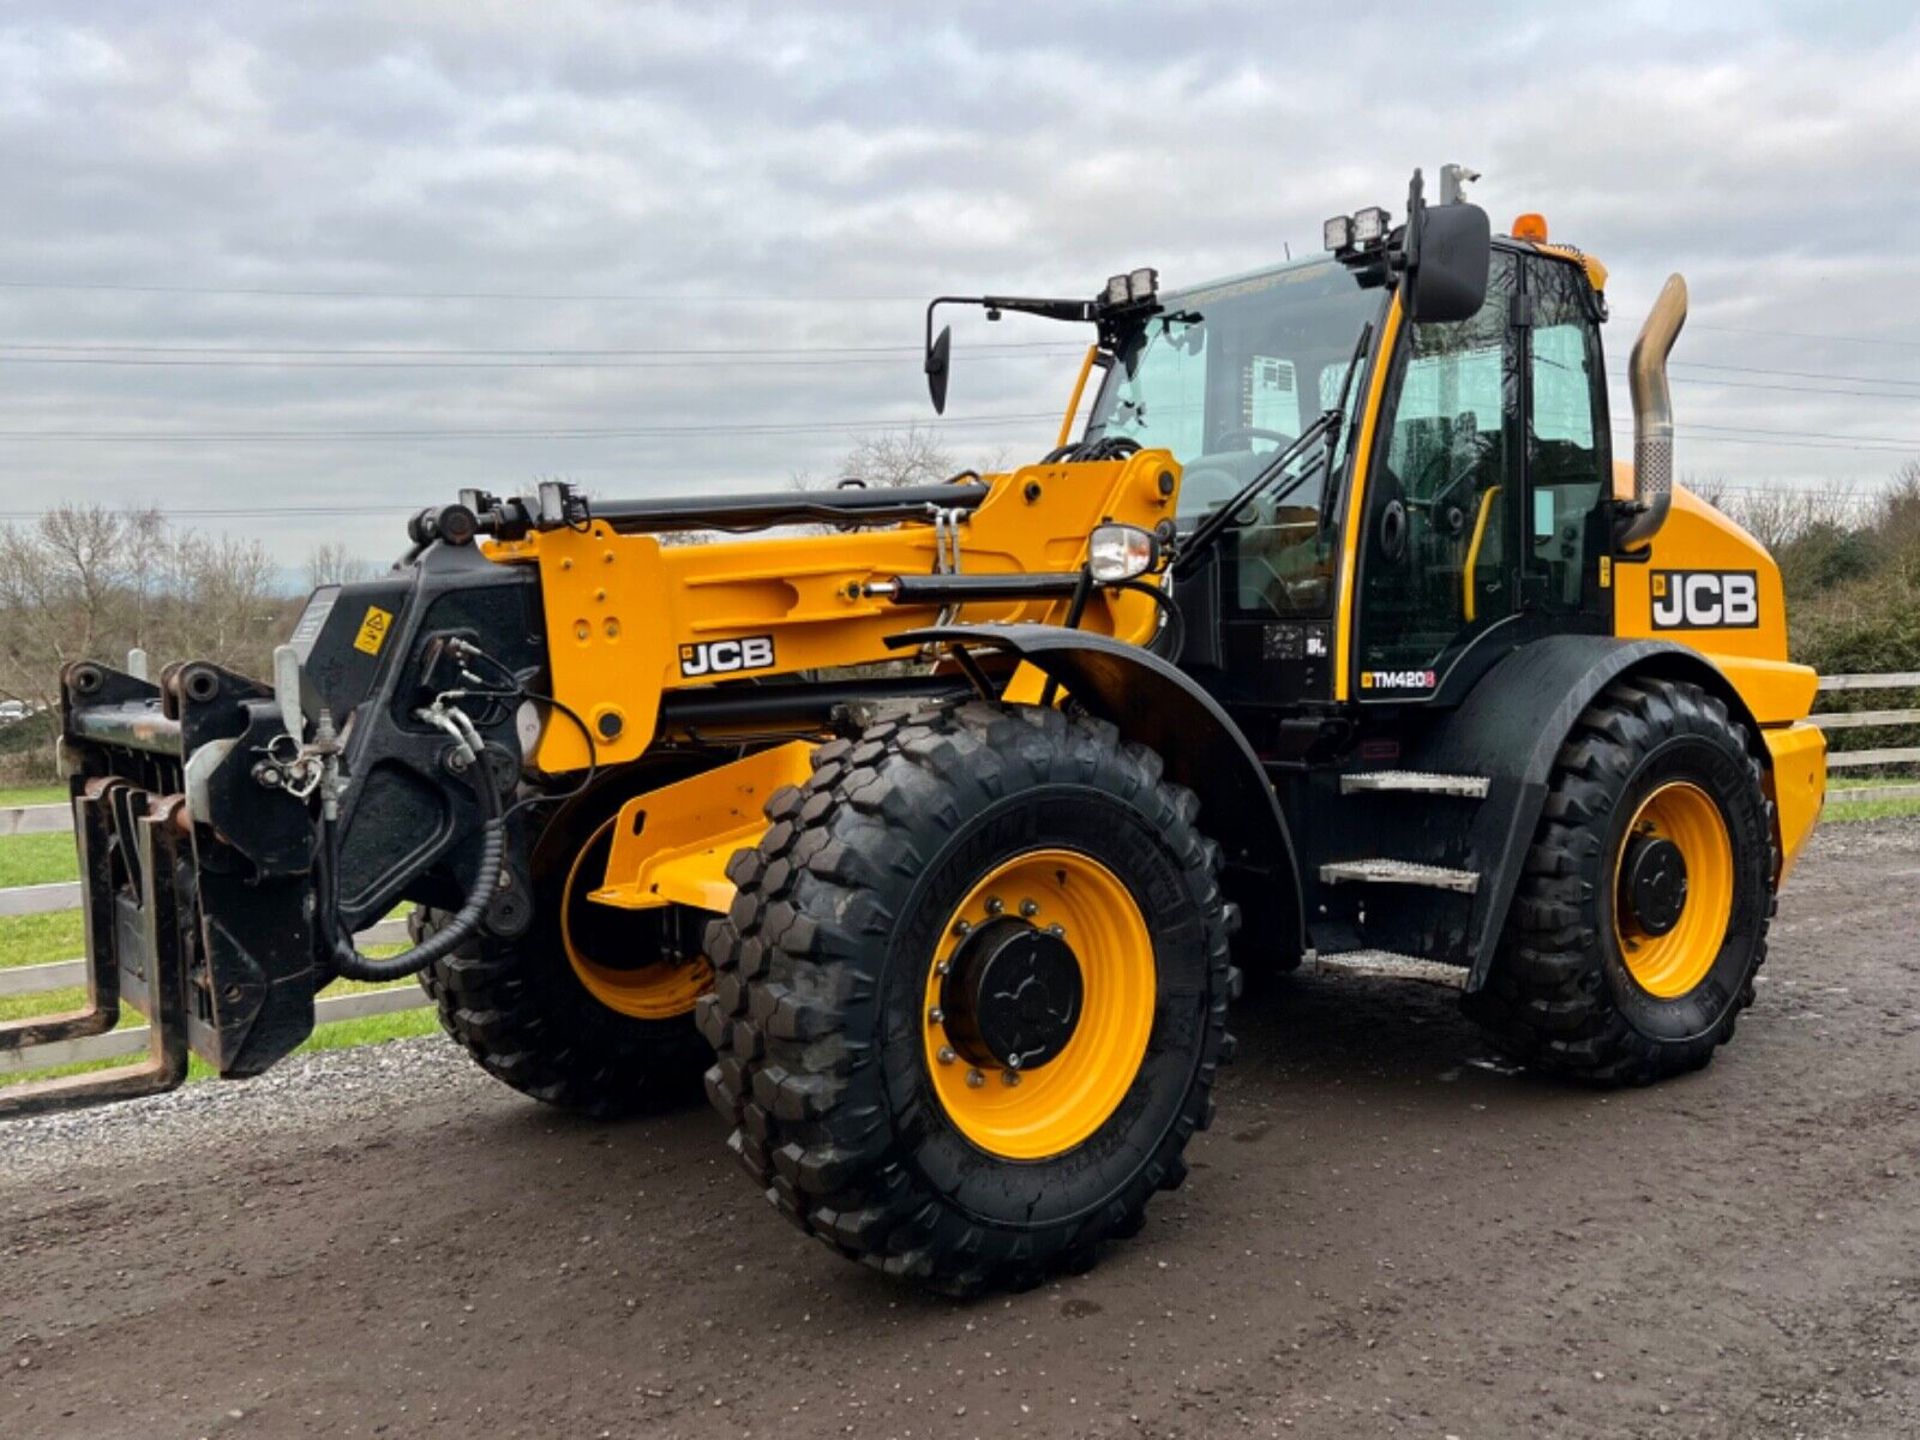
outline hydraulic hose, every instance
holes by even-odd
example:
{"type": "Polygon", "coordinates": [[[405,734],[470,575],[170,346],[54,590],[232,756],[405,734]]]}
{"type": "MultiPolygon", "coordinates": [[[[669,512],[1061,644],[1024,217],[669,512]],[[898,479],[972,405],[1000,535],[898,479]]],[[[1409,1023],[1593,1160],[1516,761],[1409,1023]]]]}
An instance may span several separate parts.
{"type": "Polygon", "coordinates": [[[321,844],[326,867],[320,902],[331,941],[330,955],[336,975],[361,982],[386,982],[414,975],[452,952],[475,932],[497,890],[506,848],[506,828],[499,793],[484,752],[474,753],[468,767],[486,815],[478,868],[464,905],[443,928],[418,944],[388,958],[362,956],[350,937],[338,933],[336,833],[334,821],[326,823],[321,844]]]}

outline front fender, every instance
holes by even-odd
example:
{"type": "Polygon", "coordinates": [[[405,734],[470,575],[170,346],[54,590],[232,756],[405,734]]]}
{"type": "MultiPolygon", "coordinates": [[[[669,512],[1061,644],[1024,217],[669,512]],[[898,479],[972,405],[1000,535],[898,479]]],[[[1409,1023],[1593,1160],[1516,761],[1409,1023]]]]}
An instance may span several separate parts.
{"type": "Polygon", "coordinates": [[[931,627],[888,638],[890,647],[940,645],[1010,654],[1054,679],[1088,712],[1115,725],[1125,739],[1147,746],[1162,757],[1169,778],[1193,791],[1201,802],[1200,828],[1223,847],[1233,872],[1225,888],[1246,910],[1282,927],[1278,935],[1291,957],[1302,953],[1305,944],[1296,853],[1275,792],[1251,744],[1218,702],[1181,670],[1145,649],[1106,636],[1054,626],[989,624],[931,627]]]}

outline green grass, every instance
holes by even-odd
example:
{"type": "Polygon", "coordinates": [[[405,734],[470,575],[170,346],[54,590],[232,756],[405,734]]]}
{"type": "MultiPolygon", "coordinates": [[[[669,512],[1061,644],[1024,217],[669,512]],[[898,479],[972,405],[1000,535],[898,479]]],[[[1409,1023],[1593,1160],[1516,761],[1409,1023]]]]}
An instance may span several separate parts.
{"type": "Polygon", "coordinates": [[[67,912],[0,918],[0,968],[46,963],[79,957],[85,951],[81,914],[76,910],[67,912]]]}
{"type": "Polygon", "coordinates": [[[0,808],[56,804],[64,804],[68,798],[68,791],[61,786],[0,788],[0,808]]]}
{"type": "MultiPolygon", "coordinates": [[[[295,1053],[353,1047],[434,1033],[439,1026],[432,1008],[320,1024],[295,1053]]],[[[83,989],[67,989],[13,997],[0,997],[0,1022],[77,1008],[85,1002],[83,989]]],[[[0,1087],[44,1078],[88,1073],[138,1062],[135,1055],[0,1076],[0,1087]]],[[[338,980],[321,993],[328,997],[377,989],[410,987],[417,983],[410,979],[389,986],[338,980]]],[[[214,1071],[196,1056],[190,1059],[189,1080],[214,1078],[214,1071]]],[[[123,1009],[116,1030],[143,1025],[145,1018],[130,1009],[123,1009]]],[[[374,947],[374,953],[385,953],[397,947],[374,947]]]]}
{"type": "Polygon", "coordinates": [[[1830,799],[1822,814],[1822,823],[1843,823],[1920,815],[1920,800],[1894,800],[1848,803],[1830,799]]]}
{"type": "Polygon", "coordinates": [[[36,834],[0,838],[0,889],[78,879],[78,864],[74,838],[69,834],[36,834]]]}
{"type": "MultiPolygon", "coordinates": [[[[439,1024],[431,1007],[394,1014],[320,1024],[295,1053],[357,1047],[436,1033],[439,1024]]],[[[138,1063],[140,1056],[127,1056],[58,1068],[0,1076],[0,1088],[39,1079],[95,1072],[138,1063]]],[[[211,1068],[197,1056],[189,1058],[189,1083],[217,1078],[211,1068]]]]}

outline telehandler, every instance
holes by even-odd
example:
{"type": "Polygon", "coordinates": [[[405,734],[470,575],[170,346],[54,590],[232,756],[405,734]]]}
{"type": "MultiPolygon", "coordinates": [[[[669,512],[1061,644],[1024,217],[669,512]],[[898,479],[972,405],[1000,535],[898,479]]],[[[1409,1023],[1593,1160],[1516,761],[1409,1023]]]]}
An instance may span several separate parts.
{"type": "Polygon", "coordinates": [[[1055,450],[1014,472],[909,487],[601,500],[559,483],[517,499],[470,492],[409,522],[412,547],[388,575],[315,592],[266,684],[196,661],[150,682],[94,662],[64,672],[64,742],[85,884],[91,1002],[84,1012],[0,1030],[5,1047],[110,1029],[123,1002],[152,1022],[145,1065],[0,1091],[7,1114],[174,1087],[195,1052],[226,1077],[259,1074],[306,1038],[326,983],[420,975],[446,1029],[493,1075],[536,1099],[596,1114],[630,1113],[704,1087],[732,1128],[730,1146],[780,1213],[848,1258],[950,1290],[1029,1283],[1139,1229],[1150,1197],[1182,1182],[1187,1141],[1208,1124],[1241,971],[1352,963],[1451,975],[1490,1041],[1529,1067],[1594,1083],[1639,1084],[1706,1065],[1751,1002],[1777,892],[1822,807],[1825,763],[1810,670],[1788,662],[1779,571],[1755,540],[1673,481],[1665,361],[1687,309],[1682,280],[1668,279],[1632,353],[1633,467],[1615,467],[1601,344],[1607,270],[1525,215],[1497,239],[1451,165],[1432,204],[1416,171],[1401,221],[1376,206],[1326,222],[1326,255],[1166,294],[1152,269],[1113,277],[1094,298],[940,297],[927,310],[926,376],[943,409],[953,355],[935,310],[960,303],[1094,327],[1055,450]],[[369,958],[351,938],[403,902],[414,905],[410,948],[369,958]],[[742,538],[675,546],[662,538],[698,529],[742,538]]]}

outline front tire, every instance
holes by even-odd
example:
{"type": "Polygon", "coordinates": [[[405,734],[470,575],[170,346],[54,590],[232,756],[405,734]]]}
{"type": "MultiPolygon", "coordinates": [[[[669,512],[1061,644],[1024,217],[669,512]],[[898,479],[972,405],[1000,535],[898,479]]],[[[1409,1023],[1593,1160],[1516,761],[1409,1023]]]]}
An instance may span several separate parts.
{"type": "Polygon", "coordinates": [[[1237,979],[1226,950],[1232,912],[1217,889],[1218,850],[1196,832],[1193,795],[1163,782],[1158,756],[1120,741],[1112,726],[1052,711],[974,704],[926,709],[819,748],[809,784],[773,796],[764,841],[733,859],[738,901],[708,932],[717,983],[699,1018],[718,1055],[708,1094],[735,1128],[729,1144],[780,1212],[845,1256],[951,1291],[1031,1284],[1057,1268],[1088,1263],[1099,1241],[1136,1232],[1151,1194],[1184,1179],[1183,1147],[1211,1119],[1214,1075],[1231,1051],[1225,1012],[1237,979]]]}
{"type": "MultiPolygon", "coordinates": [[[[636,787],[607,785],[562,807],[547,823],[533,849],[530,864],[536,914],[531,927],[518,938],[476,937],[421,974],[422,987],[435,1000],[441,1025],[494,1078],[544,1103],[604,1119],[656,1110],[693,1099],[712,1054],[694,1023],[695,1000],[712,985],[705,957],[676,953],[668,911],[616,911],[585,899],[604,874],[617,812],[636,787]]],[[[416,911],[415,936],[423,937],[451,918],[441,911],[416,911]]]]}
{"type": "Polygon", "coordinates": [[[1744,730],[1718,698],[1691,684],[1638,677],[1613,684],[1583,714],[1557,757],[1543,814],[1486,987],[1466,1000],[1468,1011],[1502,1050],[1534,1068],[1606,1084],[1641,1084],[1704,1066],[1733,1035],[1739,1013],[1754,999],[1754,977],[1765,956],[1776,868],[1771,810],[1744,730]]]}

